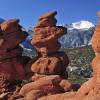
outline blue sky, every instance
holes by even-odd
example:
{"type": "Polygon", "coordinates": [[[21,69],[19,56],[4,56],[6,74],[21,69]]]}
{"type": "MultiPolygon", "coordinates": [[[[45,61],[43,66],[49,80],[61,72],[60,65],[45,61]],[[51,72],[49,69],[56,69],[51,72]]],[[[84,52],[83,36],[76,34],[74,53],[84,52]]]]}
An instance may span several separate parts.
{"type": "Polygon", "coordinates": [[[18,18],[20,19],[20,24],[24,27],[28,27],[33,26],[37,23],[38,17],[47,12],[52,11],[56,11],[58,12],[57,16],[58,24],[67,24],[78,21],[83,20],[87,20],[93,22],[95,25],[97,22],[97,11],[99,11],[100,9],[100,0],[0,0],[0,17],[5,19],[18,18]]]}

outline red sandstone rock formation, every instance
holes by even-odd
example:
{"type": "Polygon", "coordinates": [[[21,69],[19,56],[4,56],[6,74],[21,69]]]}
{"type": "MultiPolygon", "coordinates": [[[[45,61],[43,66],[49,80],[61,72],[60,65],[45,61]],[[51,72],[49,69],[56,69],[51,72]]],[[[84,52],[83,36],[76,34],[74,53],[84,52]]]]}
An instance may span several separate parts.
{"type": "Polygon", "coordinates": [[[26,100],[36,100],[40,97],[49,95],[53,94],[62,93],[66,91],[71,91],[72,89],[72,84],[71,84],[66,80],[64,79],[67,79],[68,75],[66,71],[66,67],[68,66],[69,62],[69,60],[66,54],[63,52],[58,51],[61,46],[58,40],[61,36],[67,33],[67,29],[64,27],[60,26],[56,26],[57,21],[55,17],[55,14],[56,16],[57,12],[51,12],[53,13],[49,13],[45,14],[39,18],[39,21],[35,28],[33,29],[34,33],[35,33],[31,42],[32,44],[36,49],[38,53],[38,59],[37,57],[35,61],[29,61],[31,62],[27,65],[31,66],[31,71],[35,73],[32,78],[33,82],[29,83],[22,87],[19,94],[23,96],[25,96],[26,100]]]}
{"type": "Polygon", "coordinates": [[[56,75],[60,75],[65,71],[67,66],[69,62],[67,55],[63,52],[58,52],[59,49],[61,45],[60,44],[58,41],[58,37],[59,38],[67,32],[67,29],[63,27],[59,26],[56,26],[56,22],[57,22],[54,16],[58,13],[56,12],[51,12],[53,13],[49,13],[45,14],[39,18],[39,21],[37,25],[33,30],[35,34],[33,37],[32,41],[31,42],[35,47],[40,56],[40,57],[36,62],[32,64],[31,68],[34,73],[42,74],[47,75],[52,75],[50,74],[56,75]],[[45,23],[45,20],[49,20],[47,21],[45,23]],[[53,22],[50,20],[54,20],[53,22]]]}
{"type": "Polygon", "coordinates": [[[11,83],[11,85],[13,81],[16,80],[22,80],[25,76],[25,72],[24,70],[22,60],[21,62],[20,57],[22,57],[22,51],[23,51],[21,47],[19,47],[19,43],[20,43],[26,38],[28,34],[25,32],[21,30],[21,26],[19,24],[19,20],[17,19],[13,19],[5,21],[1,24],[0,25],[0,90],[1,88],[0,92],[3,91],[3,92],[5,91],[1,89],[7,87],[4,85],[6,84],[8,87],[8,85],[7,84],[8,84],[11,83]]]}

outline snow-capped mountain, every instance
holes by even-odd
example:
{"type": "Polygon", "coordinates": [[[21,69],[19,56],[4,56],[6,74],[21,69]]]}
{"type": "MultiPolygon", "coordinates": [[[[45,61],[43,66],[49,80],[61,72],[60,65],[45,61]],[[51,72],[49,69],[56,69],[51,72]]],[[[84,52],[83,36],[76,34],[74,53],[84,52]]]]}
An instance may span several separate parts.
{"type": "MultiPolygon", "coordinates": [[[[81,47],[87,45],[91,45],[91,38],[93,34],[95,27],[96,26],[92,23],[88,21],[78,21],[80,22],[75,22],[69,25],[61,25],[67,28],[67,34],[60,38],[59,41],[61,42],[62,46],[62,47],[67,48],[74,48],[81,47]]],[[[23,47],[26,48],[28,47],[28,50],[30,47],[31,49],[34,47],[31,48],[31,45],[29,41],[32,39],[32,35],[33,35],[32,29],[30,29],[26,31],[29,33],[29,36],[28,36],[26,41],[22,43],[23,47]],[[30,46],[27,46],[28,45],[30,46]]]]}
{"type": "Polygon", "coordinates": [[[80,22],[76,22],[69,25],[62,25],[68,28],[66,29],[68,30],[66,35],[63,36],[60,40],[60,41],[64,48],[65,47],[73,48],[80,47],[86,45],[90,45],[91,43],[91,38],[93,34],[95,27],[96,26],[92,23],[88,21],[78,21],[80,22]]]}
{"type": "Polygon", "coordinates": [[[86,29],[86,30],[90,28],[94,27],[96,26],[92,23],[88,21],[81,21],[73,23],[69,26],[72,27],[74,29],[86,29]]]}

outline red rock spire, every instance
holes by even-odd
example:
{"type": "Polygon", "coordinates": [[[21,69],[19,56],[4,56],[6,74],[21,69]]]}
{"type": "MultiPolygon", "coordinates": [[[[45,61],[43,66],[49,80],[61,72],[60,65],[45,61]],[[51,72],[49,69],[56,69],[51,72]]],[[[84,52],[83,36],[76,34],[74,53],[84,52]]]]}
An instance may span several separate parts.
{"type": "Polygon", "coordinates": [[[39,93],[41,96],[41,97],[46,95],[60,93],[67,91],[73,90],[72,89],[71,84],[67,81],[68,75],[66,71],[66,67],[68,66],[69,62],[69,60],[67,56],[64,52],[59,51],[61,45],[58,40],[60,37],[67,33],[67,29],[64,27],[60,26],[56,26],[57,21],[55,17],[55,15],[58,13],[54,11],[54,12],[47,13],[40,17],[36,26],[36,27],[33,28],[33,32],[35,33],[33,37],[31,42],[33,46],[34,46],[38,53],[38,56],[34,62],[34,60],[30,62],[32,72],[34,72],[35,73],[32,78],[33,82],[25,85],[25,87],[24,85],[20,91],[20,94],[24,96],[26,96],[27,100],[31,100],[34,96],[35,99],[39,98],[39,93]],[[37,91],[38,90],[40,91],[37,91]],[[35,95],[36,94],[38,95],[35,95]]]}

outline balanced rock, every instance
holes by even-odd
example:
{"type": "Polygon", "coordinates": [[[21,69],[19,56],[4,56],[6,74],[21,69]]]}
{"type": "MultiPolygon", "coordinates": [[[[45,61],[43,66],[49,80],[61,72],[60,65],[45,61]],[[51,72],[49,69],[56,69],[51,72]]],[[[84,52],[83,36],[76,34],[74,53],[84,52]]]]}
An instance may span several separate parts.
{"type": "Polygon", "coordinates": [[[67,33],[67,29],[64,27],[60,26],[56,26],[57,21],[55,17],[55,15],[58,13],[57,12],[53,12],[45,14],[39,18],[38,23],[33,29],[34,34],[31,42],[33,46],[34,46],[38,53],[38,57],[34,62],[34,60],[29,62],[28,66],[32,68],[31,69],[34,74],[32,77],[32,81],[34,81],[27,84],[22,87],[19,94],[25,97],[26,99],[27,100],[36,100],[41,97],[48,95],[49,95],[71,91],[73,90],[72,84],[66,80],[68,78],[68,74],[66,70],[67,65],[68,67],[69,61],[69,60],[66,54],[63,52],[57,51],[60,49],[61,45],[58,41],[59,38],[63,35],[67,33]]]}
{"type": "MultiPolygon", "coordinates": [[[[66,71],[66,67],[68,66],[69,61],[67,55],[63,52],[58,52],[59,48],[60,50],[61,45],[58,41],[59,38],[67,32],[67,29],[64,27],[60,26],[56,26],[56,22],[55,21],[55,25],[51,25],[47,20],[46,24],[45,22],[41,22],[41,21],[45,19],[48,20],[55,20],[55,15],[58,13],[56,12],[53,12],[45,14],[39,18],[39,23],[40,21],[42,25],[43,24],[46,26],[38,26],[38,23],[37,25],[34,29],[33,27],[33,32],[35,33],[33,37],[31,42],[34,46],[40,56],[40,58],[38,58],[38,60],[31,64],[31,68],[32,72],[40,74],[49,75],[60,75],[66,71]]],[[[51,21],[50,21],[51,23],[53,22],[51,21]]]]}

